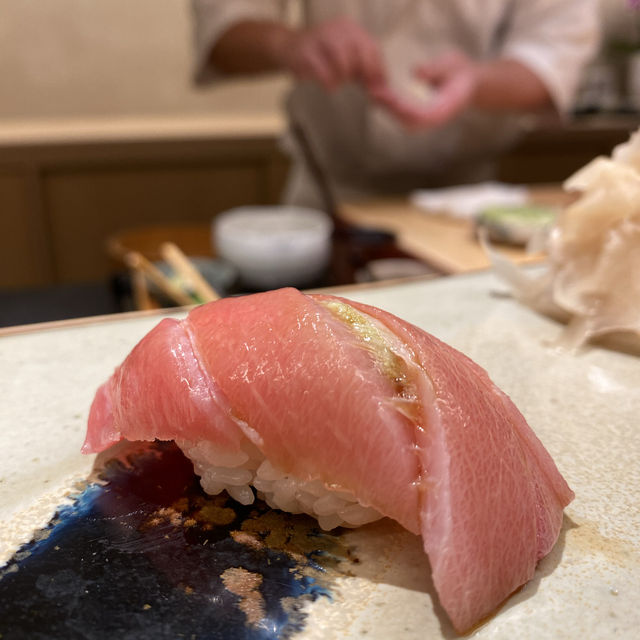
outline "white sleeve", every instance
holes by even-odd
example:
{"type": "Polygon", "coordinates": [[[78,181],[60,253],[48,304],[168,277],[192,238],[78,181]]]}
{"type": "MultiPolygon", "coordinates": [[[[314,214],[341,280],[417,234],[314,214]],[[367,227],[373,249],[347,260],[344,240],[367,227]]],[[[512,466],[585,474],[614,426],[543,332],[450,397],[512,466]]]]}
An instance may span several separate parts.
{"type": "Polygon", "coordinates": [[[518,60],[536,73],[548,88],[559,112],[564,113],[569,110],[575,97],[584,67],[596,53],[600,39],[598,0],[514,0],[512,19],[502,50],[502,57],[518,60]]]}
{"type": "Polygon", "coordinates": [[[218,38],[232,26],[237,23],[244,20],[277,20],[284,19],[286,0],[192,0],[193,28],[195,51],[195,63],[194,78],[197,83],[203,84],[216,78],[218,73],[208,63],[210,53],[218,38]]]}

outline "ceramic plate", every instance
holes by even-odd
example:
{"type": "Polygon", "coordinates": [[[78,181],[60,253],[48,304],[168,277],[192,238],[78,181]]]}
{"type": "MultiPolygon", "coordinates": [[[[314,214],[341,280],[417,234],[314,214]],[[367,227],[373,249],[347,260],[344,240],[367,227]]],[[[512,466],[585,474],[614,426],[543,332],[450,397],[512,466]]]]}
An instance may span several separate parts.
{"type": "MultiPolygon", "coordinates": [[[[172,447],[121,453],[121,462],[108,464],[97,482],[87,483],[96,459],[80,455],[89,405],[96,389],[139,339],[158,321],[158,316],[112,319],[0,337],[0,434],[3,456],[0,478],[0,630],[2,637],[134,637],[359,638],[450,638],[456,636],[439,605],[420,540],[386,519],[356,530],[325,534],[318,532],[310,519],[283,515],[260,506],[244,511],[223,498],[210,499],[200,494],[189,467],[172,447]],[[158,477],[158,466],[172,469],[170,482],[158,477]]],[[[553,457],[577,497],[566,509],[563,529],[553,552],[539,564],[535,577],[472,633],[479,638],[636,638],[640,622],[640,361],[632,355],[594,347],[572,355],[550,347],[561,327],[511,300],[489,273],[342,292],[349,297],[384,308],[429,331],[474,358],[513,399],[553,457]]]]}

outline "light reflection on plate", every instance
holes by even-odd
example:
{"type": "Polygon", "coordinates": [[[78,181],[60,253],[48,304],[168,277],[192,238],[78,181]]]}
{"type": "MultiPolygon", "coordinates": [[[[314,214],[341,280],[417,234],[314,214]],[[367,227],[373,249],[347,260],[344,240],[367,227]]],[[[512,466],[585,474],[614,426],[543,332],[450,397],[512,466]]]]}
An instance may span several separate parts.
{"type": "MultiPolygon", "coordinates": [[[[634,638],[640,623],[640,504],[640,437],[637,430],[640,411],[640,360],[635,356],[592,346],[574,356],[549,348],[560,326],[506,297],[492,295],[502,287],[490,273],[347,291],[346,296],[384,308],[430,331],[475,359],[514,400],[556,461],[577,496],[568,508],[559,544],[539,568],[534,579],[506,602],[501,610],[474,633],[477,638],[603,637],[634,638]]],[[[4,455],[0,486],[0,543],[4,561],[35,529],[47,523],[65,490],[87,474],[92,462],[78,454],[92,393],[138,340],[158,319],[146,317],[0,337],[0,386],[3,390],[3,406],[0,415],[0,444],[4,455]]],[[[432,592],[426,559],[417,540],[388,521],[346,534],[349,543],[358,549],[358,569],[335,580],[333,599],[320,598],[307,606],[307,625],[296,638],[355,638],[366,632],[368,638],[423,638],[452,637],[452,632],[432,592]]]]}

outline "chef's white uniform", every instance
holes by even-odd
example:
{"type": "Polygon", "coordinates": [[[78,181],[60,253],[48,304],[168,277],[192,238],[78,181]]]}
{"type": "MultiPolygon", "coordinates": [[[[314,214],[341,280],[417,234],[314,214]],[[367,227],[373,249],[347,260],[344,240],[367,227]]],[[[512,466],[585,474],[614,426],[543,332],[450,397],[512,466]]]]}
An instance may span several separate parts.
{"type": "MultiPolygon", "coordinates": [[[[560,114],[569,110],[584,67],[598,46],[598,0],[302,0],[298,3],[303,22],[309,25],[345,15],[357,21],[380,42],[391,83],[401,91],[416,91],[410,70],[416,65],[455,47],[475,59],[488,59],[498,56],[518,60],[535,72],[546,85],[560,114]]],[[[408,130],[369,100],[365,91],[353,83],[331,93],[313,83],[296,83],[288,100],[288,108],[304,128],[339,192],[402,192],[415,188],[469,182],[490,178],[495,157],[513,141],[523,125],[523,117],[469,110],[441,128],[417,132],[408,130]]],[[[196,79],[202,83],[216,79],[216,71],[207,64],[208,54],[219,36],[235,23],[247,19],[286,19],[291,3],[284,0],[193,0],[197,54],[196,79]]],[[[301,162],[295,163],[285,200],[312,205],[318,204],[318,195],[301,162]]],[[[295,145],[288,145],[296,157],[295,145]]]]}

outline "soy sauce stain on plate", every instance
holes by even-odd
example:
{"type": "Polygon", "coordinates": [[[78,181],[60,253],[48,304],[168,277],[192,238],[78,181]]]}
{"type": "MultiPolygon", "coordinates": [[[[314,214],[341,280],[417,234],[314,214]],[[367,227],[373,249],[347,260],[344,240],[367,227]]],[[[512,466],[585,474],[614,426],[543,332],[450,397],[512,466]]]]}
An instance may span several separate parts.
{"type": "Polygon", "coordinates": [[[259,639],[286,638],[305,627],[304,601],[330,596],[332,579],[348,571],[349,561],[357,561],[336,534],[321,532],[313,519],[272,510],[262,502],[243,507],[223,494],[210,497],[202,491],[188,459],[172,444],[160,443],[129,457],[127,461],[113,460],[100,473],[99,481],[88,485],[71,504],[60,509],[49,525],[19,550],[0,572],[0,637],[4,640],[19,638],[128,638],[259,639]]]}

